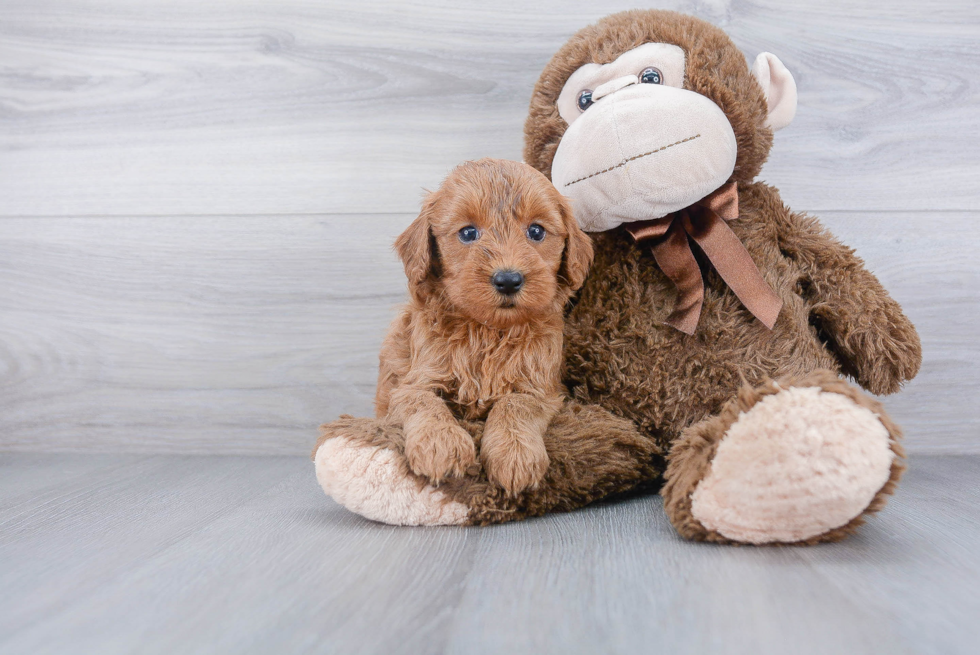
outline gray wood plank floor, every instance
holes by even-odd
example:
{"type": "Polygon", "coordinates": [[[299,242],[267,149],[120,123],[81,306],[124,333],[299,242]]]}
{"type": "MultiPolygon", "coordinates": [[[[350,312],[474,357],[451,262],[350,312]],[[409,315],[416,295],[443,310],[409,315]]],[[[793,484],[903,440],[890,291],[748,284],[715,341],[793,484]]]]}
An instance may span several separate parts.
{"type": "Polygon", "coordinates": [[[515,652],[598,653],[975,653],[980,633],[980,456],[927,456],[915,458],[900,490],[887,509],[846,542],[812,548],[737,548],[683,543],[665,521],[659,497],[647,496],[515,524],[484,528],[397,528],[367,522],[327,500],[316,485],[310,461],[291,457],[89,455],[0,453],[0,654],[85,653],[492,653],[515,652]]]}

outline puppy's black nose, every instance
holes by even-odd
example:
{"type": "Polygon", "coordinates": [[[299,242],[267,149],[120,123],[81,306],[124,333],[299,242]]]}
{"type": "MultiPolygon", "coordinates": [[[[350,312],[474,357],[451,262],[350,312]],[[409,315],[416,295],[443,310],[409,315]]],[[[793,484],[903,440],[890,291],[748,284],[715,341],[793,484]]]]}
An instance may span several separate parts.
{"type": "Polygon", "coordinates": [[[497,271],[491,276],[491,281],[495,289],[500,293],[506,295],[512,295],[518,292],[522,287],[524,283],[524,277],[520,272],[509,270],[497,271]]]}

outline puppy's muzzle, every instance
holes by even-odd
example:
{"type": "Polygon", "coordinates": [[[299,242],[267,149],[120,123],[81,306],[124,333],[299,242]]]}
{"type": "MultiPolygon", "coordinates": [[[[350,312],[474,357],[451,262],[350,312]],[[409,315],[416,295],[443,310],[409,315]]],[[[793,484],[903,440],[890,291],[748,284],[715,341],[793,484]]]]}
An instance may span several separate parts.
{"type": "Polygon", "coordinates": [[[496,290],[503,295],[510,296],[516,294],[524,286],[524,276],[519,272],[511,270],[496,271],[491,277],[491,283],[496,290]]]}

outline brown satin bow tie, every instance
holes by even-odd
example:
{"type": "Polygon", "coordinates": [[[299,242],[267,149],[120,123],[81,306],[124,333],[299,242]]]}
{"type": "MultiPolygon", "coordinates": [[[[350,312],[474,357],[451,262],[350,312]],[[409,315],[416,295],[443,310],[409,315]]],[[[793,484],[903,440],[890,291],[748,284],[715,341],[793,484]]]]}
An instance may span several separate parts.
{"type": "Polygon", "coordinates": [[[745,247],[725,222],[738,217],[738,196],[736,184],[732,182],[723,186],[708,196],[686,208],[658,219],[629,223],[626,228],[636,242],[658,239],[652,243],[651,249],[660,268],[679,290],[675,307],[665,323],[687,334],[693,334],[697,326],[703,304],[704,286],[699,266],[691,249],[688,237],[692,238],[700,247],[717,272],[749,311],[771,330],[782,306],[782,301],[765,281],[745,247]]]}

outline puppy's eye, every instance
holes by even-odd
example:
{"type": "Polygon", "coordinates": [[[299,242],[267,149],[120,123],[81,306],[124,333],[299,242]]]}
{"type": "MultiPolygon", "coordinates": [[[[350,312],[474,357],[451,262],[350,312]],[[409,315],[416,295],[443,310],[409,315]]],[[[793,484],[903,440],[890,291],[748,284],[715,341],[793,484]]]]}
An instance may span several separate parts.
{"type": "Polygon", "coordinates": [[[578,108],[583,112],[587,109],[593,104],[592,95],[592,91],[588,90],[584,90],[580,92],[577,102],[578,108]]]}
{"type": "Polygon", "coordinates": [[[536,242],[541,242],[545,237],[546,233],[544,228],[540,225],[535,223],[530,225],[527,229],[526,233],[528,238],[536,242]]]}
{"type": "Polygon", "coordinates": [[[478,229],[473,226],[467,226],[459,230],[458,235],[459,240],[463,243],[470,243],[474,242],[478,239],[480,234],[478,229]]]}
{"type": "Polygon", "coordinates": [[[648,67],[643,70],[640,75],[640,82],[650,84],[662,84],[662,76],[661,71],[653,67],[648,67]]]}

